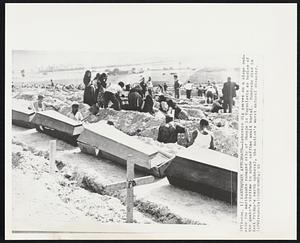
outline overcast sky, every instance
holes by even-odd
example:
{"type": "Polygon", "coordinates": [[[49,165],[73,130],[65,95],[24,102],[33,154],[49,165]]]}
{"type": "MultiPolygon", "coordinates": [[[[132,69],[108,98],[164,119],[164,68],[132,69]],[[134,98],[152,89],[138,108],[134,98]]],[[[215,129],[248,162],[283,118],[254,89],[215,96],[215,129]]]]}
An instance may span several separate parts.
{"type": "Polygon", "coordinates": [[[164,4],[48,4],[6,4],[6,27],[7,48],[13,50],[40,50],[73,51],[73,53],[54,53],[37,58],[33,55],[25,57],[24,52],[15,52],[16,56],[13,61],[16,66],[23,65],[32,66],[60,61],[62,63],[95,63],[95,65],[113,62],[130,62],[151,60],[156,57],[187,60],[197,63],[201,66],[237,66],[242,52],[247,51],[260,52],[265,45],[269,45],[273,42],[267,38],[260,38],[267,32],[281,24],[278,17],[284,7],[276,8],[263,5],[229,4],[225,5],[219,4],[176,4],[170,5],[164,4]],[[79,54],[78,51],[90,51],[100,53],[96,55],[79,54]],[[116,54],[102,55],[103,52],[116,54]],[[273,19],[275,12],[277,17],[273,19]],[[264,17],[268,14],[268,19],[264,17]]]}

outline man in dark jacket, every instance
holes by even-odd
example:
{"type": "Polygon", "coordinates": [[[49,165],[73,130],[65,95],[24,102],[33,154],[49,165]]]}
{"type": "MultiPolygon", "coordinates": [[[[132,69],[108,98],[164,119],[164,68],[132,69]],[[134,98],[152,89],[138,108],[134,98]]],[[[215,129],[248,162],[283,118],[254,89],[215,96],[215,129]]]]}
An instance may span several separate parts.
{"type": "Polygon", "coordinates": [[[179,125],[174,123],[173,119],[174,118],[170,116],[166,116],[166,124],[161,125],[159,128],[158,136],[157,140],[160,142],[165,143],[177,143],[179,133],[185,133],[186,138],[188,141],[188,138],[187,129],[179,125]]]}
{"type": "Polygon", "coordinates": [[[181,86],[179,82],[178,77],[177,75],[174,75],[174,84],[175,98],[178,98],[179,100],[180,94],[180,86],[181,86]]]}
{"type": "Polygon", "coordinates": [[[229,109],[229,113],[232,113],[233,99],[235,96],[236,98],[236,91],[237,89],[238,91],[239,87],[235,82],[231,82],[231,77],[228,77],[226,83],[224,83],[222,91],[223,95],[223,105],[224,113],[228,112],[227,111],[227,109],[229,109]]]}

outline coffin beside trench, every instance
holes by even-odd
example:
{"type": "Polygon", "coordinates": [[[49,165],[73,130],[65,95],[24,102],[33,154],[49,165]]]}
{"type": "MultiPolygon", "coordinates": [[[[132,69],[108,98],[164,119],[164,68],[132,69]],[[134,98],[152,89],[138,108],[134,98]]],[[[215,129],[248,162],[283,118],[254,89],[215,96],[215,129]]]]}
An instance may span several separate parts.
{"type": "Polygon", "coordinates": [[[74,136],[78,135],[83,131],[83,127],[81,122],[76,121],[56,111],[52,110],[47,110],[45,111],[37,112],[32,122],[37,125],[43,126],[47,128],[55,130],[69,135],[70,136],[74,136]]]}
{"type": "Polygon", "coordinates": [[[169,164],[172,158],[171,158],[154,148],[154,147],[124,133],[113,126],[106,124],[106,121],[102,121],[92,124],[84,125],[84,130],[78,138],[77,142],[82,152],[109,159],[111,161],[126,165],[126,162],[130,153],[135,163],[135,168],[146,172],[152,174],[157,177],[161,177],[165,176],[165,170],[169,164]]]}
{"type": "Polygon", "coordinates": [[[12,123],[15,125],[24,127],[28,128],[32,128],[35,126],[33,122],[32,124],[32,121],[35,115],[35,112],[31,110],[29,110],[27,106],[21,106],[13,105],[12,112],[12,123]]]}
{"type": "Polygon", "coordinates": [[[232,156],[227,155],[223,153],[208,149],[203,149],[187,148],[182,150],[181,150],[171,162],[166,171],[167,178],[172,185],[183,188],[203,194],[213,198],[219,199],[236,204],[237,187],[238,159],[232,156]]]}

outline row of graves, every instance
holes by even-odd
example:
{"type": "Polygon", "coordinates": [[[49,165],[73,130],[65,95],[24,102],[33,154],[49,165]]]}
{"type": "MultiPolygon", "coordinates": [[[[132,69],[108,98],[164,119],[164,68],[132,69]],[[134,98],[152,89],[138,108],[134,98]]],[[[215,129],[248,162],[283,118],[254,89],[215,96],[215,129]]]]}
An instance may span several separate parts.
{"type": "Polygon", "coordinates": [[[25,107],[17,106],[13,105],[12,114],[12,123],[15,125],[25,127],[30,129],[35,128],[40,132],[47,134],[52,137],[65,141],[74,146],[79,146],[81,152],[102,158],[108,159],[113,163],[119,163],[128,166],[128,154],[134,159],[134,169],[143,171],[157,178],[167,177],[170,184],[182,188],[200,193],[216,199],[222,200],[236,204],[237,193],[238,159],[232,156],[217,151],[206,149],[200,149],[184,148],[176,154],[165,153],[142,141],[132,136],[127,135],[113,126],[108,124],[104,120],[93,123],[83,123],[73,120],[54,110],[48,110],[35,113],[25,107]]]}

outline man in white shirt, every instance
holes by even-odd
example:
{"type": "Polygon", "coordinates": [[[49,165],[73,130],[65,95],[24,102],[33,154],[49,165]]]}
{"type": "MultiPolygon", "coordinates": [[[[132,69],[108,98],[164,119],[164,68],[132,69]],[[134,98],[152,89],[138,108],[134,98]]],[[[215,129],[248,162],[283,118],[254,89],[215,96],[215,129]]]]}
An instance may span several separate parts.
{"type": "Polygon", "coordinates": [[[77,121],[82,121],[83,119],[83,117],[80,111],[79,110],[79,105],[76,103],[75,102],[72,106],[72,111],[71,111],[66,115],[70,118],[77,121]]]}
{"type": "Polygon", "coordinates": [[[191,99],[191,93],[193,85],[192,84],[189,80],[188,83],[185,84],[186,94],[187,99],[191,99]]]}
{"type": "Polygon", "coordinates": [[[214,141],[214,139],[212,134],[213,133],[208,130],[209,124],[208,120],[206,119],[201,119],[200,121],[199,128],[194,131],[193,131],[191,139],[189,139],[189,143],[190,147],[196,148],[204,148],[211,149],[215,150],[214,141]]]}
{"type": "Polygon", "coordinates": [[[42,95],[38,95],[38,100],[32,103],[32,109],[36,112],[40,111],[44,111],[46,107],[44,102],[43,101],[44,97],[42,95]]]}
{"type": "Polygon", "coordinates": [[[110,101],[113,103],[112,108],[116,110],[121,110],[121,101],[120,97],[123,90],[124,85],[125,86],[123,82],[119,82],[118,84],[110,84],[106,89],[104,93],[104,99],[105,101],[104,108],[107,108],[110,101]]]}

